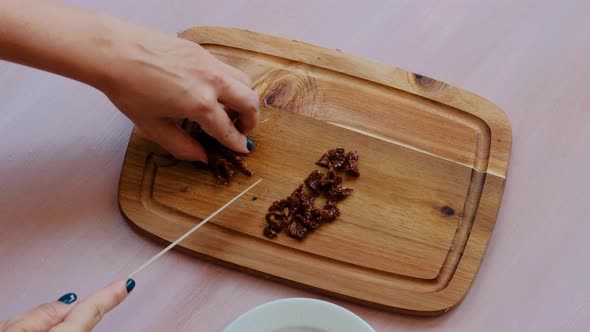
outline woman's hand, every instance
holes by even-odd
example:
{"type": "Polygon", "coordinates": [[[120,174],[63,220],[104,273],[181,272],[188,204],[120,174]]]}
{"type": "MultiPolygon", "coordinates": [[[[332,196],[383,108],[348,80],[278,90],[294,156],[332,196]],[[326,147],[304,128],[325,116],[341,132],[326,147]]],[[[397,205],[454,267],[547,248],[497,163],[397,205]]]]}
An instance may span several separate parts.
{"type": "Polygon", "coordinates": [[[199,45],[149,28],[125,22],[109,16],[80,9],[48,0],[0,1],[0,58],[59,74],[91,85],[104,92],[116,106],[136,124],[147,137],[155,141],[179,159],[208,161],[202,146],[178,127],[180,120],[187,118],[197,122],[210,135],[226,146],[238,152],[247,153],[254,145],[245,136],[258,122],[258,96],[251,88],[251,82],[247,75],[219,61],[199,45]],[[238,116],[236,126],[226,112],[226,108],[238,116]]]}
{"type": "Polygon", "coordinates": [[[122,112],[128,116],[147,137],[158,143],[178,159],[187,160],[200,160],[207,163],[207,156],[202,146],[179,127],[180,120],[187,118],[198,123],[204,131],[224,145],[238,152],[247,153],[253,147],[245,135],[255,127],[258,121],[258,96],[251,88],[251,82],[248,76],[236,69],[221,62],[196,43],[134,26],[123,24],[118,30],[119,36],[114,39],[107,49],[114,61],[106,80],[98,86],[122,112]],[[235,126],[225,108],[236,114],[238,120],[235,126]]]}
{"type": "Polygon", "coordinates": [[[83,300],[79,301],[74,293],[68,293],[63,296],[57,301],[43,304],[35,308],[28,312],[4,321],[0,321],[0,332],[19,332],[23,331],[32,332],[80,332],[91,331],[103,317],[107,313],[123,301],[135,286],[133,279],[123,279],[113,283],[106,287],[92,294],[83,300]]]}

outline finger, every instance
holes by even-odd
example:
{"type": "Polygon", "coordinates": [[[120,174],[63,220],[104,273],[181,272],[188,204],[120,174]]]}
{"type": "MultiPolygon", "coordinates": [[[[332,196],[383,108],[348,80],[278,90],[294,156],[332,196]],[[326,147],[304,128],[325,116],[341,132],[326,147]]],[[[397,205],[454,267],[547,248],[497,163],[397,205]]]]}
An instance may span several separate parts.
{"type": "Polygon", "coordinates": [[[249,76],[245,73],[234,67],[220,61],[221,66],[223,70],[227,72],[230,76],[237,80],[241,82],[248,87],[252,87],[252,82],[249,76]]]}
{"type": "Polygon", "coordinates": [[[219,101],[233,111],[238,112],[239,128],[244,134],[248,134],[255,127],[258,122],[259,114],[259,97],[256,92],[237,81],[232,79],[227,79],[221,88],[219,88],[218,95],[219,101]]]}
{"type": "Polygon", "coordinates": [[[86,331],[91,331],[104,316],[108,312],[118,305],[127,297],[129,292],[134,288],[135,282],[131,279],[121,279],[92,294],[82,301],[70,312],[62,323],[49,331],[52,332],[63,332],[86,331]]]}
{"type": "Polygon", "coordinates": [[[6,322],[4,328],[8,331],[19,331],[44,332],[49,330],[64,320],[67,315],[75,306],[70,304],[77,300],[76,294],[72,293],[68,293],[55,302],[43,304],[22,315],[16,317],[6,322]]]}
{"type": "Polygon", "coordinates": [[[248,140],[244,134],[240,133],[234,125],[232,121],[221,105],[217,104],[210,107],[207,111],[195,112],[191,120],[196,121],[206,133],[213,137],[223,145],[237,152],[245,153],[249,153],[248,144],[248,140]]]}
{"type": "Polygon", "coordinates": [[[177,159],[182,160],[208,162],[206,152],[200,143],[194,139],[184,130],[178,124],[171,120],[156,120],[153,122],[144,124],[141,129],[146,136],[160,145],[177,159]]]}

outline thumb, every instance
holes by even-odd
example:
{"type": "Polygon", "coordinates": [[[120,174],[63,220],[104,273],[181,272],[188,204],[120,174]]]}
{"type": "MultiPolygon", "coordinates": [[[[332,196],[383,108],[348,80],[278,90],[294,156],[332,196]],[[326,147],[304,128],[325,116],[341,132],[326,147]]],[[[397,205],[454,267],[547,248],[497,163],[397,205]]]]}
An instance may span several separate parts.
{"type": "Polygon", "coordinates": [[[44,332],[49,330],[64,320],[68,313],[72,310],[74,306],[70,304],[77,300],[77,296],[73,293],[68,293],[63,296],[57,301],[43,304],[35,308],[28,312],[18,316],[6,322],[5,327],[7,331],[19,331],[44,332]]]}

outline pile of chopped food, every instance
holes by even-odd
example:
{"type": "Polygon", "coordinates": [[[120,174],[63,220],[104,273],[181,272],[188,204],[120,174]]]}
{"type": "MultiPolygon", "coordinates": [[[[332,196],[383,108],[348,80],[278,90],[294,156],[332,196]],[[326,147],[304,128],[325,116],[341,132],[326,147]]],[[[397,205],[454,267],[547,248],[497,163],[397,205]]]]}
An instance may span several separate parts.
{"type": "Polygon", "coordinates": [[[359,154],[355,151],[345,152],[344,148],[334,148],[325,153],[315,164],[329,169],[326,175],[319,170],[315,170],[304,180],[305,188],[302,183],[289,197],[273,202],[266,215],[266,223],[263,233],[266,237],[275,238],[282,230],[286,229],[288,235],[299,240],[304,239],[308,233],[315,230],[325,223],[334,221],[341,214],[336,204],[350,195],[354,189],[342,185],[342,177],[336,173],[342,171],[357,178],[360,174],[358,164],[359,154]],[[314,205],[315,198],[323,195],[327,201],[321,209],[314,205]]]}
{"type": "MultiPolygon", "coordinates": [[[[263,233],[266,237],[273,238],[285,229],[289,236],[299,240],[304,239],[308,233],[318,229],[322,224],[334,221],[341,214],[336,203],[352,195],[353,189],[342,184],[343,179],[339,172],[355,177],[360,175],[358,163],[359,155],[357,151],[346,152],[344,148],[335,148],[328,151],[315,163],[319,166],[325,167],[329,170],[325,174],[319,170],[314,170],[304,181],[289,197],[273,202],[269,208],[265,218],[266,222],[263,233]],[[320,209],[314,205],[316,198],[324,195],[326,203],[320,209]]],[[[186,120],[183,126],[206,150],[209,164],[194,163],[195,167],[208,168],[219,182],[227,185],[237,170],[248,176],[252,176],[254,172],[247,164],[243,155],[235,152],[222,145],[215,139],[202,130],[198,124],[186,120]]]]}
{"type": "Polygon", "coordinates": [[[220,182],[227,185],[235,173],[234,167],[247,176],[252,176],[254,173],[252,169],[248,166],[243,155],[235,152],[224,146],[215,139],[202,130],[199,125],[194,122],[190,124],[189,133],[194,138],[203,146],[207,153],[208,161],[208,165],[204,165],[203,163],[194,163],[195,167],[203,168],[207,167],[220,182]]]}

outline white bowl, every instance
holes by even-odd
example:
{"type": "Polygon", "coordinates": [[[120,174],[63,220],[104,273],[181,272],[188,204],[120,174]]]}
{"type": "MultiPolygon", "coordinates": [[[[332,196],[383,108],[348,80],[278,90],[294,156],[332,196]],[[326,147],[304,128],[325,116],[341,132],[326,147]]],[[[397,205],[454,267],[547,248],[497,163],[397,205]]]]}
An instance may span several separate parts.
{"type": "Polygon", "coordinates": [[[238,317],[235,321],[225,328],[224,332],[337,332],[376,332],[365,321],[350,311],[337,305],[324,301],[306,298],[287,298],[266,303],[256,307],[238,317]]]}

